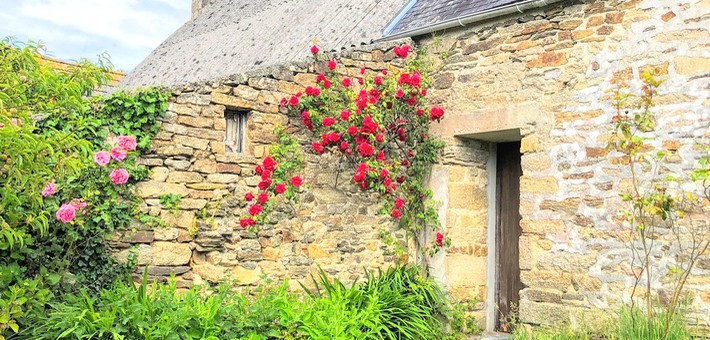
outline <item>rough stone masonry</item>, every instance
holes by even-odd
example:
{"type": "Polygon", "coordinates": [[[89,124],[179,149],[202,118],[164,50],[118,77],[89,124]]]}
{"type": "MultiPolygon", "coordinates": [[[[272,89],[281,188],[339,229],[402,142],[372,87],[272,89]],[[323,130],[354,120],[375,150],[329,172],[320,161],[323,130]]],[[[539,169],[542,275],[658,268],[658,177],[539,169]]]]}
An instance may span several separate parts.
{"type": "MultiPolygon", "coordinates": [[[[428,46],[437,66],[430,100],[447,110],[447,117],[434,131],[448,142],[443,160],[436,166],[430,184],[441,205],[440,218],[454,244],[433,259],[432,272],[457,299],[476,299],[481,321],[488,294],[487,279],[493,269],[488,266],[488,181],[489,141],[483,133],[517,129],[522,137],[520,270],[524,286],[518,311],[524,323],[547,324],[574,320],[597,309],[612,310],[629,299],[632,284],[627,243],[629,232],[616,213],[624,206],[617,193],[627,185],[629,175],[620,165],[611,163],[605,149],[613,110],[607,92],[616,80],[626,81],[637,91],[640,71],[651,67],[668,77],[654,111],[660,115],[656,145],[675,155],[674,170],[688,170],[699,157],[698,145],[708,144],[710,68],[708,21],[710,17],[710,0],[613,0],[605,1],[567,1],[519,15],[500,18],[414,40],[428,46]]],[[[287,125],[291,133],[302,136],[301,126],[278,110],[279,99],[314,84],[319,65],[296,63],[235,76],[208,84],[184,85],[175,91],[152,153],[141,161],[153,171],[151,179],[139,185],[138,193],[144,199],[143,210],[168,222],[168,227],[135,226],[137,231],[115,236],[114,244],[121,258],[127,256],[129,246],[137,245],[140,265],[147,265],[150,275],[163,278],[176,273],[180,286],[232,277],[244,285],[255,285],[261,277],[303,279],[319,266],[347,282],[360,277],[364,269],[385,266],[393,261],[378,236],[379,230],[393,228],[387,217],[377,216],[375,199],[359,192],[346,180],[337,176],[339,163],[320,157],[308,157],[305,173],[309,192],[301,206],[276,213],[278,223],[253,235],[237,226],[244,192],[258,184],[252,169],[274,140],[273,127],[287,125]],[[224,109],[248,109],[247,150],[243,155],[226,152],[224,109]],[[164,193],[182,194],[177,215],[160,205],[158,197],[164,193]]],[[[705,255],[697,265],[689,284],[691,323],[707,327],[710,320],[710,259],[705,255]]],[[[344,51],[337,59],[354,76],[361,67],[379,71],[393,56],[389,44],[377,44],[344,51]]],[[[669,247],[659,252],[656,287],[663,287],[667,264],[679,251],[667,239],[669,247]]]]}

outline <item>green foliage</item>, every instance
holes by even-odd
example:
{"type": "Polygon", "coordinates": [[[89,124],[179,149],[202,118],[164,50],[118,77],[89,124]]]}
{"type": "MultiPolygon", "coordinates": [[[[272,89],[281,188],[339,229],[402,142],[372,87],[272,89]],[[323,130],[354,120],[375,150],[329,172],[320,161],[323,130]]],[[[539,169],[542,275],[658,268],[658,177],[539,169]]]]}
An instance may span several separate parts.
{"type": "Polygon", "coordinates": [[[41,313],[50,299],[79,284],[92,293],[114,281],[123,270],[108,253],[106,237],[108,233],[129,226],[131,217],[138,217],[137,200],[131,195],[130,184],[147,177],[147,169],[136,164],[138,152],[131,152],[121,164],[131,175],[128,185],[117,186],[109,181],[110,167],[99,168],[92,159],[92,154],[103,148],[107,135],[124,133],[120,126],[126,124],[146,148],[158,128],[157,119],[165,112],[167,95],[161,90],[152,88],[133,93],[118,92],[107,99],[89,98],[93,90],[107,82],[110,64],[102,58],[97,65],[84,61],[62,70],[53,69],[39,54],[42,50],[34,43],[25,44],[6,38],[0,44],[0,169],[0,337],[17,332],[25,320],[41,313]],[[72,223],[62,223],[53,216],[60,205],[79,200],[87,205],[72,223]],[[40,194],[49,182],[57,183],[58,192],[46,198],[40,194]],[[127,103],[123,105],[121,115],[116,103],[127,103]]]}
{"type": "Polygon", "coordinates": [[[167,101],[170,93],[159,88],[151,87],[149,88],[139,89],[133,92],[118,92],[113,94],[109,97],[101,100],[98,105],[102,127],[107,127],[110,132],[117,135],[128,135],[137,137],[139,151],[147,151],[150,147],[152,138],[159,131],[160,127],[158,123],[158,119],[164,116],[167,106],[167,101]]]}
{"type": "Polygon", "coordinates": [[[48,236],[54,234],[52,205],[46,202],[41,195],[43,188],[52,180],[76,175],[90,162],[91,144],[87,141],[77,137],[73,132],[49,127],[45,130],[38,129],[33,120],[48,116],[72,117],[76,112],[87,112],[88,105],[84,97],[107,79],[102,65],[95,65],[82,61],[79,65],[60,72],[53,69],[40,59],[38,45],[31,43],[23,45],[7,37],[0,42],[0,137],[0,224],[0,314],[0,334],[18,331],[18,321],[33,310],[41,309],[47,299],[52,296],[48,287],[55,287],[59,281],[57,273],[46,268],[53,268],[52,260],[44,259],[31,266],[26,265],[35,261],[37,253],[48,236]]]}
{"type": "Polygon", "coordinates": [[[31,327],[21,331],[20,339],[55,339],[59,338],[78,339],[112,338],[125,339],[274,339],[434,339],[442,336],[442,324],[437,318],[446,302],[442,293],[434,283],[421,277],[415,267],[397,267],[374,274],[369,273],[365,282],[346,288],[340,281],[328,279],[324,273],[315,282],[318,287],[303,296],[289,291],[287,281],[279,285],[266,284],[241,294],[234,292],[229,284],[223,283],[216,287],[194,287],[182,294],[172,281],[166,285],[148,284],[146,274],[139,287],[119,282],[96,297],[84,293],[68,296],[65,301],[53,304],[50,312],[36,319],[31,327]]]}
{"type": "Polygon", "coordinates": [[[167,208],[170,209],[171,213],[176,214],[180,213],[178,207],[183,195],[177,194],[163,194],[159,196],[159,200],[161,204],[162,205],[167,208]]]}
{"type": "Polygon", "coordinates": [[[653,340],[682,340],[694,338],[687,327],[684,308],[680,308],[672,315],[668,314],[668,309],[662,307],[658,309],[651,319],[647,317],[647,313],[643,312],[640,308],[636,307],[631,309],[627,308],[622,308],[618,313],[618,320],[615,331],[616,338],[622,340],[642,339],[653,340]]]}
{"type": "Polygon", "coordinates": [[[631,260],[634,286],[631,292],[631,303],[621,315],[621,323],[630,320],[634,322],[631,328],[625,326],[631,334],[662,338],[678,332],[678,311],[685,296],[684,287],[699,260],[710,248],[710,231],[706,222],[699,222],[690,216],[707,216],[710,196],[706,179],[708,174],[707,157],[702,157],[693,171],[679,170],[670,165],[669,152],[655,147],[649,142],[656,139],[656,115],[653,110],[659,86],[665,82],[650,70],[641,73],[642,87],[639,95],[623,92],[621,87],[613,91],[615,114],[612,121],[613,127],[608,147],[615,152],[611,156],[620,158],[630,176],[630,189],[619,194],[622,200],[628,204],[628,209],[621,212],[636,238],[629,243],[632,256],[631,260]],[[677,246],[683,256],[675,256],[674,261],[668,264],[655,255],[658,249],[669,249],[677,246]],[[686,191],[690,181],[702,181],[703,195],[698,195],[693,191],[686,191]],[[658,268],[664,268],[659,273],[663,275],[664,291],[660,293],[653,281],[659,276],[658,268]],[[656,307],[656,303],[661,295],[669,296],[663,306],[656,307]],[[642,311],[636,304],[638,301],[645,303],[642,311]],[[669,233],[672,237],[665,239],[658,236],[669,233]]]}
{"type": "Polygon", "coordinates": [[[324,339],[433,339],[442,336],[442,325],[437,316],[441,316],[447,300],[441,290],[433,281],[422,278],[417,267],[395,266],[384,271],[380,270],[377,275],[368,272],[364,283],[347,288],[337,280],[331,282],[322,270],[318,279],[313,279],[315,286],[314,290],[307,290],[309,295],[314,299],[315,308],[310,309],[305,317],[303,329],[308,338],[324,339]]]}

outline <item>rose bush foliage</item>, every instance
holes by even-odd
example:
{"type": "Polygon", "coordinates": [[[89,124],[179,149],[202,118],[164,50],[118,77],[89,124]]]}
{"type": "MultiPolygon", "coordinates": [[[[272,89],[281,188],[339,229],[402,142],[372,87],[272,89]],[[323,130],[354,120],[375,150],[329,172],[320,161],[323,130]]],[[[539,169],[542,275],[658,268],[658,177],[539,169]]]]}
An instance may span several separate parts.
{"type": "MultiPolygon", "coordinates": [[[[416,57],[409,57],[409,45],[395,46],[394,53],[405,65],[378,72],[361,67],[357,76],[352,77],[334,60],[329,60],[315,44],[310,51],[325,71],[316,76],[316,87],[308,86],[301,92],[281,100],[280,105],[292,116],[298,117],[315,138],[310,144],[310,152],[320,155],[328,153],[338,155],[350,166],[352,182],[362,190],[378,192],[382,200],[381,213],[389,215],[418,242],[418,233],[427,227],[437,232],[431,244],[423,246],[423,251],[432,254],[450,243],[450,239],[438,230],[440,226],[432,197],[432,191],[425,186],[433,164],[436,163],[444,144],[429,134],[430,125],[444,118],[444,110],[435,106],[429,107],[425,104],[429,81],[427,75],[428,67],[423,52],[416,57]]],[[[294,199],[301,182],[301,176],[273,179],[272,175],[279,172],[283,164],[291,164],[287,158],[280,162],[268,156],[254,171],[261,179],[258,193],[247,193],[244,198],[250,205],[240,223],[245,229],[266,222],[272,197],[285,191],[287,200],[294,199]]],[[[289,165],[289,169],[300,171],[300,163],[298,167],[289,165]]]]}
{"type": "Polygon", "coordinates": [[[53,69],[40,55],[41,47],[33,43],[26,44],[7,38],[0,41],[0,339],[17,331],[27,319],[43,311],[50,300],[78,286],[95,291],[111,283],[123,272],[124,266],[118,264],[110,255],[106,235],[114,230],[128,227],[131,218],[139,217],[137,202],[128,185],[147,177],[148,171],[135,163],[141,142],[130,136],[119,137],[113,151],[94,154],[98,150],[105,149],[106,136],[125,134],[117,126],[131,127],[140,141],[149,141],[157,130],[157,119],[166,111],[167,94],[158,89],[147,89],[132,93],[117,92],[108,98],[91,97],[92,91],[107,82],[109,65],[102,58],[97,65],[84,61],[62,70],[53,69]]]}

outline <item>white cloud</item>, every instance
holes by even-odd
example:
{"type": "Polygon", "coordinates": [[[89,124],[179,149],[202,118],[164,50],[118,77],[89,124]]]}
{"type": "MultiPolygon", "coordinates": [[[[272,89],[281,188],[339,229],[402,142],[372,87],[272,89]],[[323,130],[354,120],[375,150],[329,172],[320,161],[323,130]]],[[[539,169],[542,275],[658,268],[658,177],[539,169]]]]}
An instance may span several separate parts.
{"type": "Polygon", "coordinates": [[[105,51],[110,53],[117,68],[128,70],[133,68],[154,48],[185,22],[190,17],[190,0],[27,0],[19,3],[0,5],[0,35],[18,35],[22,39],[40,40],[46,42],[50,51],[54,51],[57,57],[75,59],[82,57],[92,57],[105,51]],[[78,52],[87,53],[90,55],[73,55],[78,52]]]}

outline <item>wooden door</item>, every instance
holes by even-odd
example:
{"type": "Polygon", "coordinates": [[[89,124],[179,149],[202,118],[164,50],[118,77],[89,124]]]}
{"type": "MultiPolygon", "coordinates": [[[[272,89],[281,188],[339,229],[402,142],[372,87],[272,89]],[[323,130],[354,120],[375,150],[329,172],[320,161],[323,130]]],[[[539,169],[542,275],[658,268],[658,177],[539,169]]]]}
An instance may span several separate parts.
{"type": "Polygon", "coordinates": [[[498,143],[497,150],[496,198],[496,231],[495,236],[496,248],[496,302],[499,311],[496,322],[496,330],[503,331],[510,331],[506,321],[510,315],[511,307],[519,305],[519,291],[523,288],[520,279],[519,254],[519,238],[521,234],[519,209],[520,203],[520,195],[519,184],[522,173],[521,165],[520,142],[498,143]]]}

